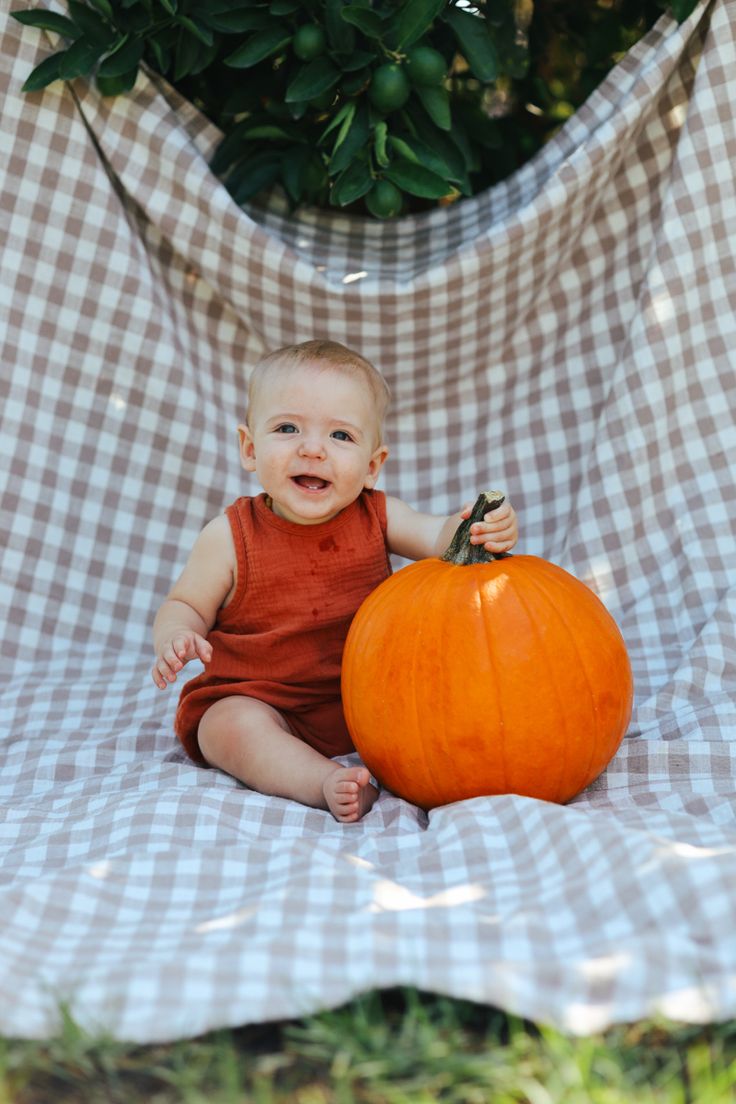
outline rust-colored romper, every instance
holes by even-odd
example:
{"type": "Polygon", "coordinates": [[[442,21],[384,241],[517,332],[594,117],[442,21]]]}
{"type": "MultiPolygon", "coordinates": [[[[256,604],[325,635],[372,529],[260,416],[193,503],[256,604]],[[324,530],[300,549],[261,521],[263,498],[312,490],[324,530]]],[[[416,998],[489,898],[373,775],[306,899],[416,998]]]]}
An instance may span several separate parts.
{"type": "Polygon", "coordinates": [[[257,698],[277,708],[297,736],[330,758],[354,750],[344,719],[340,695],[340,669],[344,643],[351,620],[363,599],[392,572],[386,542],[386,499],[382,491],[363,491],[357,500],[325,524],[299,525],[281,518],[268,507],[265,494],[240,498],[226,509],[237,554],[237,588],[229,604],[220,610],[209,637],[214,656],[204,672],[183,686],[175,721],[175,731],[191,759],[204,762],[197,740],[198,725],[209,706],[225,696],[242,695],[257,698]]]}

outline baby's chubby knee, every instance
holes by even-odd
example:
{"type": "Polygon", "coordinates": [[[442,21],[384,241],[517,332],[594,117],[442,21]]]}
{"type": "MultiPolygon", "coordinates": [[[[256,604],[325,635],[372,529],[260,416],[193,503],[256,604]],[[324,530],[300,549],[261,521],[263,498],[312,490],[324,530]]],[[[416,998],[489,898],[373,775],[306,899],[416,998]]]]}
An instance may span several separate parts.
{"type": "Polygon", "coordinates": [[[289,730],[275,709],[260,700],[239,696],[224,698],[212,704],[201,719],[197,733],[197,740],[202,755],[207,763],[232,773],[232,765],[240,759],[249,746],[267,736],[272,725],[289,730]]]}

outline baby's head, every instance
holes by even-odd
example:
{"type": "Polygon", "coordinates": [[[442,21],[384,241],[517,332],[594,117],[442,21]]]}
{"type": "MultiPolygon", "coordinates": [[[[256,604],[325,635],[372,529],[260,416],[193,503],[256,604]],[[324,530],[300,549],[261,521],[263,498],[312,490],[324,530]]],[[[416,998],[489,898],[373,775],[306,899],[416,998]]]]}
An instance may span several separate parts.
{"type": "Polygon", "coordinates": [[[247,422],[239,427],[241,465],[246,471],[255,473],[275,514],[297,524],[316,524],[329,520],[358,498],[362,491],[373,489],[389,450],[382,442],[382,423],[388,399],[388,387],[380,374],[365,358],[336,342],[315,340],[280,349],[264,357],[255,368],[250,383],[247,422]]]}
{"type": "Polygon", "coordinates": [[[383,377],[366,358],[338,342],[327,340],[310,340],[299,344],[282,347],[264,356],[256,365],[250,377],[246,423],[251,426],[260,391],[265,380],[296,371],[332,371],[354,380],[368,392],[375,415],[375,446],[381,445],[383,437],[383,423],[390,396],[388,385],[383,377]]]}

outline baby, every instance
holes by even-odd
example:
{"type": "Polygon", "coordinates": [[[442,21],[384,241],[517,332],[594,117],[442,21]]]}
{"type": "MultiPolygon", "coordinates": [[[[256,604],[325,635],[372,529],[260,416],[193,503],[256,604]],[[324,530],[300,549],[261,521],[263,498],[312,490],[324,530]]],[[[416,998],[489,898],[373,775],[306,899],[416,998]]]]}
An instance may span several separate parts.
{"type": "MultiPolygon", "coordinates": [[[[355,822],[369,810],[379,794],[366,767],[343,767],[332,758],[354,750],[343,716],[340,695],[340,662],[348,627],[361,601],[391,573],[390,552],[413,560],[442,554],[471,506],[448,518],[422,513],[374,488],[388,454],[381,431],[389,393],[383,377],[365,358],[333,341],[311,341],[277,350],[263,358],[252,373],[246,422],[238,427],[242,467],[256,474],[264,493],[239,499],[202,529],[182,573],[155,617],[153,681],[164,690],[191,659],[201,659],[206,671],[183,686],[174,728],[190,758],[224,770],[255,790],[330,811],[338,821],[355,822]]],[[[492,552],[506,552],[517,543],[517,515],[507,502],[473,526],[472,541],[492,552]]]]}

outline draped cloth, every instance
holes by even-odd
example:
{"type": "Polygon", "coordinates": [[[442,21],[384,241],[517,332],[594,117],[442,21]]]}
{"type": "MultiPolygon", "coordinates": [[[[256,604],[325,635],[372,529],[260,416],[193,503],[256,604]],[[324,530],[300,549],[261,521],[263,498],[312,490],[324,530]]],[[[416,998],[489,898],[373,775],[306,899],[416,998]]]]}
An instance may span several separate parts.
{"type": "Polygon", "coordinates": [[[39,1038],[56,1032],[63,1003],[85,1028],[143,1042],[190,1036],[214,1027],[300,1016],[377,988],[405,985],[474,1000],[579,1033],[656,1013],[696,1023],[736,1015],[735,658],[736,264],[735,3],[700,4],[681,27],[665,15],[536,156],[507,181],[452,206],[382,224],[338,211],[288,211],[277,197],[243,212],[207,168],[220,134],[160,78],[142,72],[131,94],[106,99],[82,80],[21,94],[29,70],[57,46],[53,37],[2,19],[0,339],[2,343],[2,642],[0,816],[0,1031],[39,1038]],[[171,730],[176,694],[156,691],[150,676],[150,622],[202,525],[238,495],[258,491],[239,468],[236,433],[252,363],[265,349],[324,336],[357,348],[383,370],[393,391],[383,488],[423,509],[448,513],[486,487],[505,487],[521,518],[520,552],[545,556],[592,586],[620,625],[632,659],[637,694],[630,729],[605,775],[566,807],[511,795],[476,798],[425,813],[385,791],[363,822],[342,826],[324,812],[257,793],[185,759],[171,730]]]}

